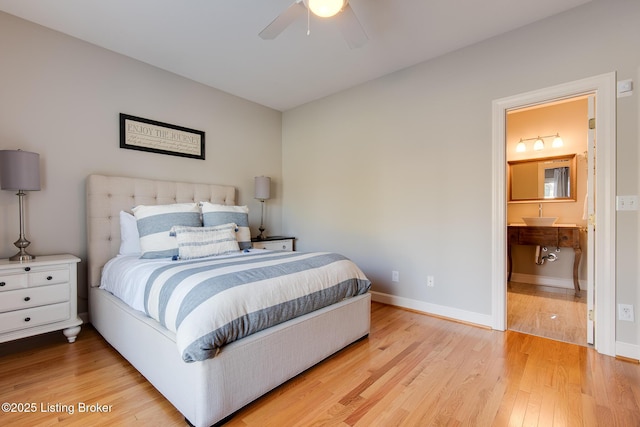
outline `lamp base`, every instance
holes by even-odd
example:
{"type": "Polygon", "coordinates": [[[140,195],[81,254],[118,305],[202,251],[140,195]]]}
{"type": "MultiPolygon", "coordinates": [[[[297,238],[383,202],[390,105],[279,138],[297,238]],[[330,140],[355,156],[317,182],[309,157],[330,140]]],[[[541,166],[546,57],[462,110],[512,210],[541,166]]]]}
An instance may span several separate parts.
{"type": "Polygon", "coordinates": [[[23,190],[18,190],[17,195],[19,199],[19,214],[20,230],[19,239],[13,243],[20,250],[17,254],[9,258],[10,261],[19,261],[21,262],[33,260],[36,257],[26,252],[26,248],[30,245],[31,242],[25,238],[24,231],[24,220],[23,197],[26,195],[23,190]]]}
{"type": "MultiPolygon", "coordinates": [[[[26,239],[22,230],[22,220],[21,223],[21,229],[20,238],[13,244],[20,250],[17,254],[9,258],[10,261],[19,261],[21,262],[33,260],[36,257],[26,252],[26,248],[32,243],[26,239]]],[[[21,212],[21,220],[22,218],[22,210],[21,212]]]]}
{"type": "Polygon", "coordinates": [[[264,240],[268,237],[264,234],[265,228],[261,225],[259,228],[260,233],[256,238],[259,240],[264,240]]]}
{"type": "Polygon", "coordinates": [[[15,255],[9,258],[10,261],[18,261],[23,262],[30,261],[36,258],[36,256],[30,254],[23,250],[22,250],[15,255]]]}

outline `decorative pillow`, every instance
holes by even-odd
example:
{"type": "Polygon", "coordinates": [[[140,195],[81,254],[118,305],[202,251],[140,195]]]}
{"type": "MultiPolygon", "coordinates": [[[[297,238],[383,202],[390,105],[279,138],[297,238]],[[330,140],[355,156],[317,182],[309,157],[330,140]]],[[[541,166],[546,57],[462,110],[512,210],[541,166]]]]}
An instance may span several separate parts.
{"type": "Polygon", "coordinates": [[[124,211],[120,211],[120,226],[121,242],[119,251],[119,255],[141,255],[140,240],[136,219],[132,214],[124,211]]]}
{"type": "Polygon", "coordinates": [[[226,254],[239,251],[239,246],[236,237],[236,233],[237,227],[235,223],[230,223],[219,226],[211,227],[202,227],[172,226],[170,234],[176,237],[179,252],[178,259],[192,259],[226,254]]]}
{"type": "Polygon", "coordinates": [[[161,205],[141,205],[137,206],[132,209],[134,215],[137,221],[137,226],[140,237],[141,257],[146,259],[161,258],[170,258],[178,256],[178,247],[176,239],[169,234],[171,226],[178,225],[197,227],[201,226],[200,211],[197,203],[179,203],[181,204],[161,205]]]}
{"type": "Polygon", "coordinates": [[[233,206],[214,204],[207,202],[201,202],[201,208],[204,227],[215,226],[230,223],[235,223],[238,227],[238,231],[236,235],[240,249],[251,249],[251,237],[248,218],[248,206],[233,206]]]}

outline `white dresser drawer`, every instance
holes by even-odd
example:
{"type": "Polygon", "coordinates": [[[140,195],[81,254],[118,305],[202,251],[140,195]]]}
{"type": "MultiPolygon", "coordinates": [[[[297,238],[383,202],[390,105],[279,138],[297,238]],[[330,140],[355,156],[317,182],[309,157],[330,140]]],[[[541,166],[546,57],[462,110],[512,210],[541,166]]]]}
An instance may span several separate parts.
{"type": "Polygon", "coordinates": [[[252,245],[254,249],[265,249],[272,250],[289,251],[293,251],[293,239],[282,239],[284,240],[261,241],[253,241],[252,245]]]}
{"type": "Polygon", "coordinates": [[[24,274],[21,273],[17,274],[4,274],[0,275],[0,292],[6,291],[23,288],[26,288],[28,282],[27,278],[24,274]]]}
{"type": "Polygon", "coordinates": [[[56,303],[65,302],[69,300],[70,293],[69,284],[65,283],[34,289],[29,288],[16,290],[3,293],[0,299],[0,313],[9,311],[16,310],[56,303]]]}
{"type": "Polygon", "coordinates": [[[29,287],[33,287],[49,285],[59,283],[64,283],[69,281],[69,268],[64,268],[54,269],[48,268],[50,269],[33,269],[28,275],[29,280],[28,285],[29,287]]]}
{"type": "Polygon", "coordinates": [[[19,288],[43,286],[60,283],[64,283],[68,282],[70,277],[68,265],[60,266],[22,266],[15,268],[8,269],[0,274],[0,292],[19,288]]]}
{"type": "Polygon", "coordinates": [[[4,313],[0,313],[0,333],[29,328],[50,323],[63,321],[70,318],[70,307],[68,302],[14,311],[4,313]]]}

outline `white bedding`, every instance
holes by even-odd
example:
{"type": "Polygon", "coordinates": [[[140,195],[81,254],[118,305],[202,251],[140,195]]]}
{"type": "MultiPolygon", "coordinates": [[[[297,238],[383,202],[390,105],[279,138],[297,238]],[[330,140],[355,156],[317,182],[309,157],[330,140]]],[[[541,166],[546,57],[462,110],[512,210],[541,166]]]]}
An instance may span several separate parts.
{"type": "Polygon", "coordinates": [[[214,356],[224,345],[291,319],[367,292],[371,283],[354,263],[340,254],[324,252],[293,252],[254,250],[232,252],[225,256],[214,256],[182,261],[167,259],[144,259],[121,255],[106,266],[101,287],[150,317],[175,334],[178,349],[185,362],[201,361],[214,356]]]}
{"type": "MultiPolygon", "coordinates": [[[[100,288],[108,291],[133,308],[144,313],[145,309],[144,293],[147,280],[152,272],[159,267],[166,265],[175,265],[189,260],[178,260],[174,261],[168,258],[152,259],[141,259],[139,254],[134,255],[118,255],[107,262],[104,267],[101,278],[100,288]]],[[[220,255],[215,258],[223,258],[229,256],[241,254],[249,254],[251,250],[245,252],[241,251],[227,255],[220,255]]]]}

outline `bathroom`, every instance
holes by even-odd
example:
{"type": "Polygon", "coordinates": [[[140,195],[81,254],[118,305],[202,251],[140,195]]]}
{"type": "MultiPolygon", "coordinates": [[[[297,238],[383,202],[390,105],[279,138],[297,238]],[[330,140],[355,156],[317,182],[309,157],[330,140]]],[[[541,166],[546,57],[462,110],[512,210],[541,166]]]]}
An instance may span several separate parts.
{"type": "Polygon", "coordinates": [[[507,222],[509,229],[509,251],[511,256],[507,292],[507,325],[508,329],[587,346],[587,286],[588,264],[587,209],[589,114],[589,94],[507,112],[506,122],[506,150],[508,186],[507,191],[507,222]],[[524,218],[557,218],[552,226],[561,228],[574,237],[575,242],[567,247],[548,246],[513,240],[511,236],[526,228],[524,218]],[[565,173],[558,177],[558,170],[565,173]]]}

